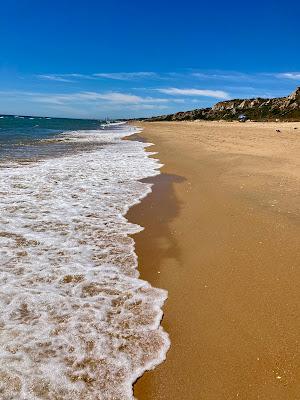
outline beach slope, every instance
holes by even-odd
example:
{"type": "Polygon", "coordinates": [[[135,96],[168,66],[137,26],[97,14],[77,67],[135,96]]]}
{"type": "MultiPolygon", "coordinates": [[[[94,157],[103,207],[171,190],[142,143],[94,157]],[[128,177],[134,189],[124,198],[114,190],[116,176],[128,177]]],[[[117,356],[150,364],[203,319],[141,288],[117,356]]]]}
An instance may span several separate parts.
{"type": "Polygon", "coordinates": [[[300,360],[299,343],[300,321],[300,160],[300,123],[252,123],[200,122],[158,122],[137,124],[143,127],[142,138],[155,144],[149,151],[157,151],[160,161],[165,164],[160,175],[147,181],[154,183],[152,194],[129,211],[128,219],[145,227],[144,231],[134,235],[141,277],[155,286],[168,289],[169,297],[164,309],[163,327],[170,334],[171,346],[166,362],[143,376],[135,385],[135,396],[140,400],[192,400],[246,399],[277,400],[300,398],[300,360]]]}

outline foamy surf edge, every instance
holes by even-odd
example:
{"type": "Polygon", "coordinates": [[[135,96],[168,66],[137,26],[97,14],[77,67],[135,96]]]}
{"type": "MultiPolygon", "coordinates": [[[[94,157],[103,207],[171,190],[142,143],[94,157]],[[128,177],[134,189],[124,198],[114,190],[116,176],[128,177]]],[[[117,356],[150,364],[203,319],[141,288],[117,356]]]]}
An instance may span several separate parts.
{"type": "MultiPolygon", "coordinates": [[[[131,387],[131,396],[133,396],[134,385],[137,381],[137,380],[143,376],[145,372],[153,370],[159,365],[163,363],[166,359],[167,353],[170,349],[171,343],[168,333],[161,327],[161,323],[164,315],[163,308],[165,302],[168,298],[168,293],[166,289],[159,289],[164,293],[164,297],[162,298],[157,310],[158,315],[157,322],[157,328],[160,332],[165,341],[165,345],[157,358],[148,364],[143,366],[139,371],[136,371],[136,374],[132,376],[131,387]]],[[[150,175],[148,176],[156,176],[161,174],[160,170],[164,165],[157,159],[153,159],[157,161],[157,165],[156,174],[150,175]]],[[[143,128],[132,127],[136,130],[126,137],[124,137],[124,141],[128,139],[126,138],[143,132],[143,128]]],[[[149,186],[149,191],[136,202],[135,205],[141,203],[152,191],[152,183],[149,186]]],[[[154,145],[153,143],[149,142],[143,142],[145,149],[154,145]]],[[[158,152],[151,152],[147,151],[146,153],[147,157],[153,156],[158,154],[158,152]]],[[[140,226],[142,231],[143,230],[148,228],[140,226]]],[[[138,258],[137,260],[137,271],[138,269],[138,258]]],[[[128,208],[128,212],[132,206],[128,208]]],[[[134,397],[133,398],[135,400],[139,400],[134,397]]],[[[135,245],[134,250],[135,252],[135,245]]],[[[139,270],[138,275],[139,277],[139,270]]]]}
{"type": "Polygon", "coordinates": [[[139,181],[143,178],[158,175],[161,164],[155,159],[148,157],[153,153],[144,151],[150,144],[121,140],[126,136],[138,131],[124,126],[122,130],[110,131],[104,136],[95,131],[66,133],[67,140],[82,141],[93,140],[104,144],[102,149],[92,152],[43,162],[25,167],[1,171],[0,190],[5,199],[1,205],[0,230],[1,284],[0,301],[1,313],[0,356],[0,389],[7,398],[25,400],[48,399],[58,397],[64,400],[79,398],[83,400],[133,399],[133,383],[146,371],[154,368],[165,359],[170,343],[168,334],[159,326],[163,315],[162,307],[167,297],[167,291],[153,288],[148,282],[138,279],[138,261],[131,235],[144,229],[138,225],[131,224],[125,217],[130,207],[138,203],[151,192],[151,185],[139,181]]]}

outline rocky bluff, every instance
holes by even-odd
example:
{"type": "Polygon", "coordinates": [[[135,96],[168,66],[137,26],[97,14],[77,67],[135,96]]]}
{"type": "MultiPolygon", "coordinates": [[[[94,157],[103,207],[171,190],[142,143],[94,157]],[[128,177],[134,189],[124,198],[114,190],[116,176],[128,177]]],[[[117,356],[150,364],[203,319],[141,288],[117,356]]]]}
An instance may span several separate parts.
{"type": "Polygon", "coordinates": [[[300,121],[300,87],[298,87],[292,94],[286,97],[276,98],[263,98],[241,99],[237,99],[219,102],[210,108],[205,108],[154,117],[146,119],[149,121],[169,121],[192,120],[217,120],[221,119],[228,120],[237,120],[242,113],[251,120],[262,121],[278,120],[285,121],[300,121]]]}

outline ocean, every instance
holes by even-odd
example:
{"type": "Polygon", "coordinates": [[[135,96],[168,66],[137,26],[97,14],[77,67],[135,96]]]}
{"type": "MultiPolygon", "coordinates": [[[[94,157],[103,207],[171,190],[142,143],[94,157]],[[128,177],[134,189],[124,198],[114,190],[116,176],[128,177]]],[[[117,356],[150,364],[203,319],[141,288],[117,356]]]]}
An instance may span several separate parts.
{"type": "Polygon", "coordinates": [[[147,282],[139,279],[138,262],[134,249],[134,234],[144,229],[127,221],[126,214],[129,208],[143,199],[151,190],[151,184],[141,183],[141,179],[159,174],[160,163],[145,150],[150,144],[122,139],[139,130],[126,124],[107,125],[95,120],[76,120],[5,116],[0,119],[0,307],[0,391],[2,399],[35,400],[40,399],[133,400],[132,384],[138,377],[164,360],[169,344],[168,335],[161,329],[162,306],[168,294],[163,290],[154,288],[147,282]]]}
{"type": "Polygon", "coordinates": [[[13,116],[0,116],[0,158],[2,162],[7,159],[9,160],[16,159],[20,161],[28,159],[39,159],[52,156],[56,157],[65,154],[65,152],[72,151],[76,145],[72,142],[69,143],[65,140],[59,140],[58,134],[71,131],[100,129],[104,121],[98,120],[90,120],[59,118],[53,118],[13,116]],[[51,138],[56,140],[51,142],[51,138]]]}

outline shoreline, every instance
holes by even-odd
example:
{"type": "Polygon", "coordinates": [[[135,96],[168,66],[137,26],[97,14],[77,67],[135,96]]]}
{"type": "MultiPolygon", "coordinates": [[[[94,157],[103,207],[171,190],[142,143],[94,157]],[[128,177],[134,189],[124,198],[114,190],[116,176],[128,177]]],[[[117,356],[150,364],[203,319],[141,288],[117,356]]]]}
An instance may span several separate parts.
{"type": "MultiPolygon", "coordinates": [[[[213,399],[228,398],[295,399],[300,389],[297,344],[297,338],[300,326],[297,304],[300,299],[298,284],[300,276],[296,268],[299,263],[299,212],[297,204],[299,193],[294,183],[299,181],[296,152],[299,141],[296,136],[279,138],[273,135],[273,124],[241,125],[226,123],[136,123],[145,130],[138,135],[155,144],[149,150],[158,152],[157,158],[164,164],[159,175],[149,180],[154,184],[152,192],[139,204],[130,209],[125,218],[146,228],[134,236],[139,263],[140,278],[148,281],[154,286],[168,290],[169,296],[164,307],[163,329],[170,335],[171,345],[165,362],[141,377],[134,386],[135,397],[140,400],[157,399],[213,399]],[[289,164],[284,165],[282,155],[289,155],[289,164]],[[296,164],[290,172],[290,163],[296,164]]],[[[289,124],[280,124],[284,132],[293,129],[289,124]]]]}

